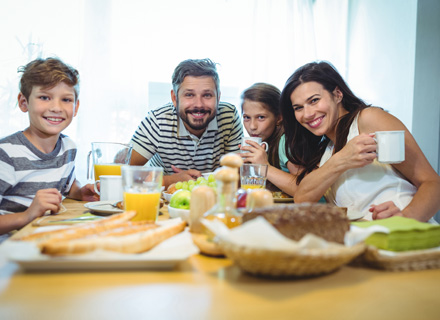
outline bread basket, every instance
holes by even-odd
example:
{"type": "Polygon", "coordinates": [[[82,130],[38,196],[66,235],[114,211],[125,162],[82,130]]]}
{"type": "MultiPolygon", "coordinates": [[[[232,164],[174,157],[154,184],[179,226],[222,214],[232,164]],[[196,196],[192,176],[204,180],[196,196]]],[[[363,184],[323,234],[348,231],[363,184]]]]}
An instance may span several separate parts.
{"type": "Polygon", "coordinates": [[[323,275],[334,271],[346,264],[362,253],[365,249],[365,243],[359,243],[351,247],[341,246],[322,249],[302,249],[285,251],[281,251],[265,249],[259,249],[248,247],[239,246],[229,242],[221,241],[220,246],[227,257],[235,262],[244,271],[254,275],[279,278],[282,277],[301,277],[323,275]]]}

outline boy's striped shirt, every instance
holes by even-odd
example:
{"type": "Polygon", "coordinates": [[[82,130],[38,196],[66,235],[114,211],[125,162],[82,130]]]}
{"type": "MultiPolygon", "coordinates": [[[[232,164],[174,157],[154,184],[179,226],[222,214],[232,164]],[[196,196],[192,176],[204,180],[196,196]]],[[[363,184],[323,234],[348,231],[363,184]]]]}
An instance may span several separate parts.
{"type": "Polygon", "coordinates": [[[21,131],[0,140],[0,214],[15,212],[20,212],[26,210],[32,202],[37,191],[41,189],[55,188],[59,190],[62,195],[67,195],[75,179],[74,168],[75,170],[75,159],[77,150],[73,141],[66,136],[61,134],[53,151],[47,154],[39,151],[24,135],[21,131]]]}

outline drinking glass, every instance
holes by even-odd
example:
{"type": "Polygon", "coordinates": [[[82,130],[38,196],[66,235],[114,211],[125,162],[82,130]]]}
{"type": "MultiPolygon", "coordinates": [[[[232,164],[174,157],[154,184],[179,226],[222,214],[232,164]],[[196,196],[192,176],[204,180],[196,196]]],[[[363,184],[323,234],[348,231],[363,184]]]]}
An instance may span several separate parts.
{"type": "Polygon", "coordinates": [[[131,221],[156,221],[159,210],[163,176],[163,168],[159,167],[133,166],[125,165],[121,167],[122,173],[123,199],[124,209],[127,211],[133,210],[137,212],[136,216],[131,221]]]}
{"type": "Polygon", "coordinates": [[[265,188],[266,184],[268,167],[267,165],[259,164],[243,164],[240,169],[241,187],[243,189],[250,189],[265,188]]]}

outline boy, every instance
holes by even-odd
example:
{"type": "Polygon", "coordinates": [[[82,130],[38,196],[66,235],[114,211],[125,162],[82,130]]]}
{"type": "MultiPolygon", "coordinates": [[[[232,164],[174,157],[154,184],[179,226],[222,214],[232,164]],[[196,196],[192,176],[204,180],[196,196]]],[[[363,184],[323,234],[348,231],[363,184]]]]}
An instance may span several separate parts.
{"type": "Polygon", "coordinates": [[[79,102],[78,98],[79,90],[79,84],[78,71],[55,58],[37,59],[20,68],[18,72],[23,72],[20,84],[20,92],[18,96],[18,105],[21,111],[29,114],[29,127],[25,129],[0,140],[0,236],[24,226],[47,211],[54,213],[59,212],[63,195],[77,200],[94,201],[99,199],[93,189],[93,185],[87,185],[81,188],[75,177],[74,164],[76,153],[76,147],[72,140],[61,133],[71,122],[78,112],[79,102]]]}

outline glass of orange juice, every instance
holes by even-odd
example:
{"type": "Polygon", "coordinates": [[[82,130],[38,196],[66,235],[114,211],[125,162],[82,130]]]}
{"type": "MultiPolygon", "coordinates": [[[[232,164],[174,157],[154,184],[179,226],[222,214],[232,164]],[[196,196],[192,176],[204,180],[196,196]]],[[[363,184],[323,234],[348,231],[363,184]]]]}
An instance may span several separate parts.
{"type": "Polygon", "coordinates": [[[124,165],[129,164],[130,162],[132,150],[132,145],[128,144],[108,142],[92,142],[92,148],[88,156],[88,179],[92,178],[91,177],[90,162],[92,160],[94,170],[94,180],[97,181],[101,175],[121,175],[121,166],[124,165]]]}
{"type": "Polygon", "coordinates": [[[240,180],[242,189],[252,189],[265,188],[266,184],[267,176],[268,166],[263,164],[243,164],[240,168],[240,180]]]}
{"type": "Polygon", "coordinates": [[[158,167],[134,166],[125,165],[121,167],[122,174],[123,196],[124,209],[127,211],[133,210],[137,212],[136,216],[131,221],[150,221],[155,222],[158,216],[163,177],[163,168],[158,167]]]}

